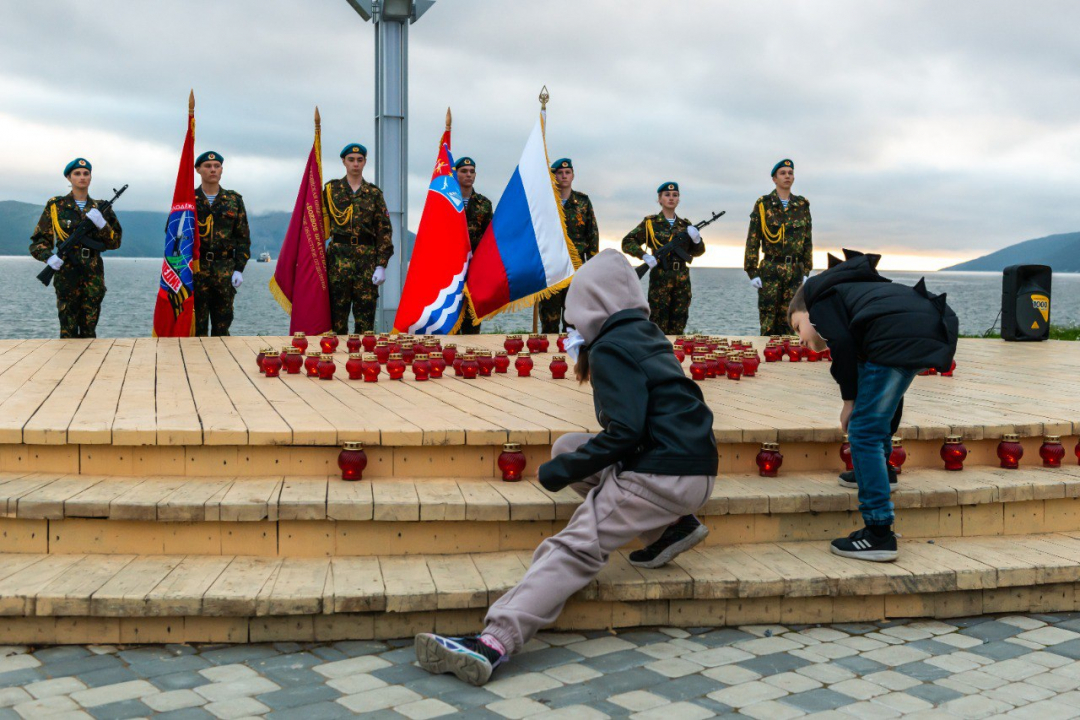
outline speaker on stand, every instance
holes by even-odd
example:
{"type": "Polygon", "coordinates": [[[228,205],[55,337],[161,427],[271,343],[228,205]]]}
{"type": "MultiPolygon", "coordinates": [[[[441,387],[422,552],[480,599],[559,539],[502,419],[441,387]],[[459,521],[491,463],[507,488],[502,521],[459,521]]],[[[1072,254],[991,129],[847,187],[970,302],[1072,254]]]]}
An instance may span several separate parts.
{"type": "Polygon", "coordinates": [[[1043,265],[1015,265],[1005,268],[1003,273],[1001,337],[1007,341],[1043,341],[1049,338],[1052,271],[1051,267],[1043,265]]]}

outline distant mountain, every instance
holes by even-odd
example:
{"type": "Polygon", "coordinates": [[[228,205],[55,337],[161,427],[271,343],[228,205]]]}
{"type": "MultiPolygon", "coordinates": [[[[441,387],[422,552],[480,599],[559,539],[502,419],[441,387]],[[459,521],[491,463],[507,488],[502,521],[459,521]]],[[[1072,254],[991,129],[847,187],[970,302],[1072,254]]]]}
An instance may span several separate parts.
{"type": "MultiPolygon", "coordinates": [[[[160,257],[162,253],[163,234],[167,214],[147,211],[133,211],[117,210],[117,216],[123,228],[122,248],[109,254],[118,257],[160,257]]],[[[43,206],[14,201],[0,201],[0,255],[28,255],[29,239],[43,210],[43,206]]],[[[290,213],[280,211],[248,216],[252,242],[251,252],[253,259],[265,250],[276,257],[289,223],[290,213]]]]}
{"type": "Polygon", "coordinates": [[[1024,241],[976,259],[945,268],[943,270],[970,271],[988,271],[999,272],[1010,265],[1025,264],[1041,264],[1050,266],[1055,272],[1080,272],[1080,232],[1055,235],[1024,241]]]}

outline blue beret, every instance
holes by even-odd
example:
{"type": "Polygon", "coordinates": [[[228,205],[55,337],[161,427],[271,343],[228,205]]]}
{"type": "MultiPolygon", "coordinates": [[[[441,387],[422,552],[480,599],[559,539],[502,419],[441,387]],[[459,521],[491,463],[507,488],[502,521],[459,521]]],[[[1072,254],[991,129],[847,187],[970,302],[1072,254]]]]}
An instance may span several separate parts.
{"type": "Polygon", "coordinates": [[[223,162],[224,158],[221,154],[214,151],[207,151],[198,156],[195,161],[195,167],[199,167],[203,163],[207,161],[214,161],[223,162]]]}
{"type": "Polygon", "coordinates": [[[91,163],[83,158],[76,158],[66,165],[63,173],[64,177],[68,177],[74,169],[83,168],[90,172],[92,169],[91,163]]]}
{"type": "Polygon", "coordinates": [[[348,155],[358,153],[366,158],[367,154],[367,149],[364,145],[357,143],[354,143],[344,146],[339,157],[344,158],[348,155]]]}
{"type": "Polygon", "coordinates": [[[783,167],[787,167],[793,169],[793,162],[789,159],[785,159],[776,163],[772,169],[771,176],[775,176],[778,170],[783,167]]]}
{"type": "Polygon", "coordinates": [[[573,169],[572,159],[568,158],[562,158],[552,163],[551,168],[552,172],[562,169],[573,169]]]}
{"type": "Polygon", "coordinates": [[[677,182],[669,181],[661,184],[657,189],[657,193],[659,194],[665,191],[679,191],[679,186],[677,182]]]}
{"type": "Polygon", "coordinates": [[[470,167],[475,168],[475,164],[474,160],[470,157],[465,156],[458,159],[454,165],[454,170],[459,170],[463,167],[470,167]]]}

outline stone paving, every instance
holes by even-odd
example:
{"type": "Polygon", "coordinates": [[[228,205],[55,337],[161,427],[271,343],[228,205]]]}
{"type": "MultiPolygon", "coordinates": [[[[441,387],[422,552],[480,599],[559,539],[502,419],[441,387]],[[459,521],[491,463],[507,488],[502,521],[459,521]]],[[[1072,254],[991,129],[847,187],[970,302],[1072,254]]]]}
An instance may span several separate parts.
{"type": "Polygon", "coordinates": [[[236,718],[256,716],[310,720],[355,716],[378,718],[606,718],[693,720],[715,716],[765,718],[1015,717],[1053,720],[1080,716],[1080,613],[821,626],[749,626],[737,628],[637,630],[619,633],[543,634],[482,688],[473,688],[449,676],[432,676],[415,666],[411,639],[385,642],[283,643],[269,645],[0,647],[0,718],[236,718]]]}

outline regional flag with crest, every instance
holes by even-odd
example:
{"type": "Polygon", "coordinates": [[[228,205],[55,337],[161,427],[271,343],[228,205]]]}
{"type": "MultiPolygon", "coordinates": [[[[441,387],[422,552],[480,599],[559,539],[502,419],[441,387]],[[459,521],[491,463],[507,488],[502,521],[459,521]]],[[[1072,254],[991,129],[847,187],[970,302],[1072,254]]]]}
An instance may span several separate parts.
{"type": "Polygon", "coordinates": [[[187,134],[183,146],[171,210],[166,224],[163,261],[153,323],[153,337],[188,337],[194,335],[194,299],[193,274],[198,269],[199,243],[195,201],[194,178],[194,99],[193,92],[189,98],[189,113],[187,134]]]}
{"type": "Polygon", "coordinates": [[[464,203],[450,152],[450,122],[448,109],[447,128],[443,135],[416,236],[414,248],[394,325],[395,331],[412,334],[451,334],[459,328],[465,309],[465,280],[471,255],[471,247],[464,203]]]}

